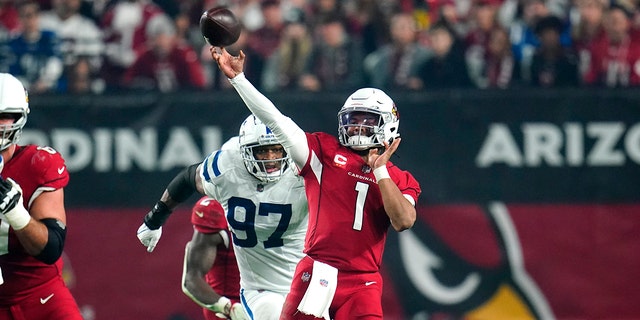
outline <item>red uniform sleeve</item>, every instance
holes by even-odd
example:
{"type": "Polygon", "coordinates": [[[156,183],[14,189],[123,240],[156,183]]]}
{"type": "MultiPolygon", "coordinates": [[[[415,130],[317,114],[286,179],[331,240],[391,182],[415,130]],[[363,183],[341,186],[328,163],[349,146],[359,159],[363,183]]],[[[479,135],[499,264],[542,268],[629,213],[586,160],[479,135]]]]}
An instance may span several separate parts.
{"type": "Polygon", "coordinates": [[[388,166],[388,170],[393,180],[396,184],[403,195],[407,195],[412,196],[416,204],[418,202],[418,198],[421,192],[421,189],[418,181],[414,178],[412,174],[407,171],[403,171],[392,163],[388,166]]]}
{"type": "Polygon", "coordinates": [[[222,230],[227,230],[228,228],[224,210],[218,201],[203,196],[194,206],[192,210],[191,221],[197,231],[203,233],[216,233],[222,230]]]}
{"type": "Polygon", "coordinates": [[[2,177],[9,177],[16,181],[22,189],[25,203],[30,203],[34,194],[38,194],[38,190],[43,191],[51,191],[64,188],[69,182],[69,175],[63,157],[56,151],[50,147],[44,147],[33,145],[19,146],[11,159],[6,163],[2,173],[2,177]]]}

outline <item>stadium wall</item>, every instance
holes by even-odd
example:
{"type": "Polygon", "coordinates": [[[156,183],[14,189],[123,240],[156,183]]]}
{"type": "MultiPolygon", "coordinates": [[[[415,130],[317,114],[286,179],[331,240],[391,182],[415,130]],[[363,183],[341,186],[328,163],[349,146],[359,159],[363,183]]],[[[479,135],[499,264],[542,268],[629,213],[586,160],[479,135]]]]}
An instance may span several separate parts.
{"type": "MultiPolygon", "coordinates": [[[[418,208],[418,221],[413,229],[400,233],[390,232],[382,270],[386,280],[384,296],[386,319],[436,319],[449,316],[478,319],[631,319],[640,317],[640,309],[634,298],[640,296],[640,278],[634,276],[640,268],[639,248],[640,200],[640,94],[637,90],[542,90],[528,89],[503,91],[457,90],[424,93],[408,92],[391,93],[400,111],[402,144],[392,161],[415,174],[423,189],[418,208]]],[[[142,216],[159,197],[168,181],[183,167],[200,161],[235,133],[248,111],[234,92],[191,93],[161,94],[150,93],[91,96],[40,95],[31,98],[31,114],[21,142],[48,145],[63,153],[72,179],[66,191],[69,225],[67,253],[70,285],[89,319],[198,319],[199,309],[181,293],[179,283],[184,245],[192,233],[187,212],[173,215],[156,250],[149,255],[134,236],[142,216]]],[[[285,93],[269,95],[276,105],[307,131],[337,132],[337,112],[349,92],[339,93],[285,93]]],[[[187,203],[179,212],[189,210],[187,203]]]]}

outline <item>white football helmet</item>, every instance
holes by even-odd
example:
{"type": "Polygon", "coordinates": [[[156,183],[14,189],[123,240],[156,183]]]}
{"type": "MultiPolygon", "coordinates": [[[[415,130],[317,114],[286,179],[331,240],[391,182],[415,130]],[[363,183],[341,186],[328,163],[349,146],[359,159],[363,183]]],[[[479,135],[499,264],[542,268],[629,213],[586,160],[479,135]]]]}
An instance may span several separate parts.
{"type": "Polygon", "coordinates": [[[363,88],[356,91],[348,97],[338,114],[338,136],[341,144],[356,150],[365,150],[371,148],[384,146],[383,141],[390,143],[399,136],[398,130],[399,122],[399,117],[397,109],[392,99],[380,89],[370,88],[363,88]],[[356,114],[372,115],[376,117],[373,123],[368,121],[357,123],[354,118],[356,114]]]}
{"type": "Polygon", "coordinates": [[[4,125],[0,125],[0,151],[7,149],[12,144],[16,143],[19,139],[23,128],[27,121],[27,116],[29,112],[28,97],[27,91],[19,80],[13,76],[7,73],[0,73],[0,119],[12,118],[15,119],[14,124],[4,125]]]}
{"type": "Polygon", "coordinates": [[[267,160],[257,160],[254,153],[254,147],[276,145],[280,144],[271,130],[254,115],[249,115],[242,124],[239,131],[239,140],[240,150],[246,169],[254,176],[258,179],[264,182],[273,182],[278,180],[289,166],[290,158],[286,152],[282,158],[267,160]],[[275,163],[279,169],[272,172],[268,172],[267,167],[275,163]]]}

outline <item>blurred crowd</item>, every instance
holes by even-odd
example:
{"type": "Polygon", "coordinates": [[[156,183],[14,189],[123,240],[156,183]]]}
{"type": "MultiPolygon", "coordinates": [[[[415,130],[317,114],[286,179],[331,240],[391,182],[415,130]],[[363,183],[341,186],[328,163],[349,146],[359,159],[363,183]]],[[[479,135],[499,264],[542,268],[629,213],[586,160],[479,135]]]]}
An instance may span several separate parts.
{"type": "Polygon", "coordinates": [[[230,89],[229,83],[219,72],[200,33],[199,18],[204,11],[215,6],[227,6],[238,16],[244,28],[239,40],[227,49],[235,55],[241,50],[247,55],[246,74],[256,86],[265,91],[299,90],[303,91],[352,90],[366,85],[388,90],[425,90],[437,88],[585,87],[632,87],[640,85],[640,13],[637,0],[296,0],[0,0],[0,71],[11,73],[20,79],[31,93],[101,93],[128,90],[145,90],[165,92],[191,90],[230,89]]]}

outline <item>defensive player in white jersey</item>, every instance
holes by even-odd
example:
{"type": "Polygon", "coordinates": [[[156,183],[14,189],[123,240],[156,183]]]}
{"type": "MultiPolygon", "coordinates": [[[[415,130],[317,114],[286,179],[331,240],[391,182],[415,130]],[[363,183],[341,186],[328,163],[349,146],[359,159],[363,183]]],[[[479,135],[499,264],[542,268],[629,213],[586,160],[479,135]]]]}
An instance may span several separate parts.
{"type": "MultiPolygon", "coordinates": [[[[162,226],[173,209],[181,202],[185,201],[195,190],[217,200],[223,206],[232,235],[232,240],[240,273],[241,288],[240,297],[247,316],[252,319],[278,319],[286,296],[289,290],[296,265],[302,257],[308,218],[308,208],[302,179],[291,170],[290,159],[269,128],[251,114],[241,125],[237,144],[227,142],[224,147],[210,154],[202,163],[186,168],[169,184],[161,199],[145,217],[138,231],[138,239],[152,252],[161,235],[162,226]]],[[[210,307],[214,311],[230,315],[232,307],[226,297],[222,297],[210,307]]]]}

